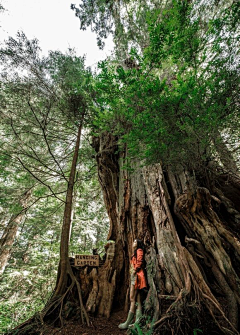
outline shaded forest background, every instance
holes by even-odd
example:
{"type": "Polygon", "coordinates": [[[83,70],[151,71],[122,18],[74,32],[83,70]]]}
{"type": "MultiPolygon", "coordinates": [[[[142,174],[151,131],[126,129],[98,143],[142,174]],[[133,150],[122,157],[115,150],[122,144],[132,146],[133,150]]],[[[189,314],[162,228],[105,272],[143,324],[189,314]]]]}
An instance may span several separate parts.
{"type": "Polygon", "coordinates": [[[1,220],[0,252],[1,268],[1,331],[6,331],[42,309],[51,300],[52,292],[64,295],[66,283],[71,275],[66,264],[68,255],[83,252],[90,253],[94,247],[103,252],[107,237],[116,242],[116,253],[112,266],[121,279],[115,283],[120,293],[114,299],[124,305],[127,289],[120,281],[127,282],[131,241],[138,237],[143,238],[147,247],[148,277],[151,292],[156,301],[148,300],[148,315],[167,332],[165,320],[172,320],[172,329],[180,334],[193,329],[190,320],[187,326],[176,311],[182,309],[185,317],[191,315],[193,304],[200,314],[194,321],[200,325],[205,316],[201,305],[205,306],[214,325],[220,333],[237,334],[240,295],[239,264],[240,254],[239,233],[240,206],[239,151],[239,1],[107,1],[97,0],[93,2],[83,2],[78,6],[72,5],[72,9],[80,20],[81,30],[90,27],[97,35],[98,47],[103,48],[105,39],[112,33],[115,44],[114,55],[100,63],[96,72],[84,66],[84,59],[75,56],[73,49],[63,53],[53,51],[43,58],[37,40],[30,40],[22,33],[10,38],[0,50],[1,72],[0,112],[1,118],[0,158],[1,170],[0,202],[1,220]],[[166,294],[176,298],[176,304],[162,314],[158,303],[166,294]],[[224,311],[225,304],[233,306],[231,311],[224,311]],[[218,321],[219,313],[224,323],[218,321]]]}

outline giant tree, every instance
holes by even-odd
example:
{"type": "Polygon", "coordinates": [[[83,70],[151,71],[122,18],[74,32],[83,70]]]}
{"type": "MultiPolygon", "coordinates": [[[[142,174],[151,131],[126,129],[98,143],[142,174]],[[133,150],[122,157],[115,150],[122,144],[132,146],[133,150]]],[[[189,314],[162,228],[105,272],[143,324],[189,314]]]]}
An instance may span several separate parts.
{"type": "MultiPolygon", "coordinates": [[[[128,305],[127,294],[132,241],[138,237],[144,240],[147,251],[146,257],[149,289],[145,304],[146,311],[155,321],[156,333],[190,334],[196,327],[212,334],[218,327],[218,332],[228,334],[238,334],[238,311],[240,299],[239,260],[239,174],[234,149],[237,143],[234,139],[238,131],[237,82],[239,78],[235,58],[239,40],[237,22],[239,4],[235,2],[211,4],[203,1],[200,5],[185,1],[169,1],[163,10],[156,1],[152,1],[146,14],[146,21],[148,37],[146,46],[140,50],[132,50],[130,60],[122,66],[121,62],[102,63],[97,90],[99,114],[95,121],[93,144],[97,153],[98,170],[111,225],[108,238],[115,241],[116,248],[112,268],[109,275],[110,281],[117,273],[116,288],[113,304],[128,305]],[[203,322],[211,318],[213,323],[203,322]]],[[[81,25],[93,23],[98,30],[97,20],[104,12],[103,2],[89,3],[87,9],[99,10],[99,16],[90,17],[81,25]]],[[[111,1],[106,3],[107,18],[115,19],[117,9],[111,1]]],[[[119,16],[124,15],[124,6],[141,3],[136,1],[122,1],[117,6],[125,5],[117,12],[119,16]]],[[[78,17],[84,18],[84,3],[77,12],[78,17]]],[[[92,304],[98,304],[97,292],[92,304]]],[[[99,36],[104,36],[99,26],[99,36]]]]}

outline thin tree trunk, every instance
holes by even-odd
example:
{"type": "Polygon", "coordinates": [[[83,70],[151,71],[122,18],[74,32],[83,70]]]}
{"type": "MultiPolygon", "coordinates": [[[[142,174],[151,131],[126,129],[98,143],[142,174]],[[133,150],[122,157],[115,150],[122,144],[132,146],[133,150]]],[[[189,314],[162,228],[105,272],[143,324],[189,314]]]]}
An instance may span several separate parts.
{"type": "Polygon", "coordinates": [[[73,198],[73,194],[74,184],[76,173],[76,169],[81,137],[82,128],[84,115],[80,124],[78,128],[78,132],[72,162],[69,179],[67,189],[63,221],[61,236],[60,253],[60,261],[58,273],[58,278],[55,291],[55,295],[61,295],[65,291],[67,282],[67,270],[70,266],[69,259],[69,242],[71,225],[71,221],[73,198]]]}
{"type": "Polygon", "coordinates": [[[82,128],[84,120],[85,114],[83,114],[81,121],[79,125],[71,167],[67,190],[66,197],[64,213],[61,236],[60,255],[60,259],[55,290],[54,290],[53,294],[40,314],[40,317],[43,323],[45,319],[51,319],[54,312],[55,317],[55,321],[59,319],[63,327],[63,313],[64,305],[68,299],[69,295],[73,294],[73,288],[76,287],[77,289],[77,295],[79,299],[81,319],[84,324],[85,320],[89,326],[89,318],[83,303],[81,289],[80,285],[76,277],[73,272],[69,259],[69,242],[71,226],[72,213],[74,184],[75,180],[77,163],[81,137],[82,128]],[[56,311],[58,315],[56,318],[56,311]]]}
{"type": "Polygon", "coordinates": [[[20,213],[11,217],[5,229],[1,239],[0,242],[0,274],[1,276],[4,272],[5,268],[11,255],[13,243],[14,243],[18,230],[19,226],[23,221],[25,218],[28,201],[32,192],[28,191],[27,190],[19,201],[22,207],[22,209],[20,213]]]}
{"type": "Polygon", "coordinates": [[[77,137],[71,166],[67,189],[63,220],[61,236],[60,255],[60,260],[58,270],[56,285],[53,294],[40,314],[41,320],[43,324],[45,320],[52,320],[53,317],[55,320],[60,320],[62,327],[63,325],[63,314],[64,306],[69,297],[73,294],[74,287],[76,287],[79,300],[81,318],[83,323],[86,321],[89,326],[89,318],[83,304],[81,289],[76,277],[73,272],[69,259],[69,240],[70,236],[72,215],[73,195],[76,172],[77,163],[80,145],[81,135],[85,114],[82,114],[82,117],[78,129],[77,137]]]}

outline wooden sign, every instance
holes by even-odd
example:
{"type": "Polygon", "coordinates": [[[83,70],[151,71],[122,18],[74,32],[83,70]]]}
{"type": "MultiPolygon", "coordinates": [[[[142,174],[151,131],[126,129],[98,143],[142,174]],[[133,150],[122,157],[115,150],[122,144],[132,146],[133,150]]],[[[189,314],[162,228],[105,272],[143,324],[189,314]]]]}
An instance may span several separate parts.
{"type": "Polygon", "coordinates": [[[99,255],[75,255],[75,266],[93,266],[98,267],[99,265],[99,255]]]}

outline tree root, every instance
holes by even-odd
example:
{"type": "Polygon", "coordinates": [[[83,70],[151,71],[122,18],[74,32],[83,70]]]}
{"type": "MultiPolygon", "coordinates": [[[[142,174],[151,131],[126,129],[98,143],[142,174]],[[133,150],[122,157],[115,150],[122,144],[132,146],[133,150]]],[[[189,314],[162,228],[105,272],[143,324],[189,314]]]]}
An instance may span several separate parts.
{"type": "MultiPolygon", "coordinates": [[[[171,332],[175,334],[182,334],[184,335],[188,333],[191,334],[194,327],[199,318],[195,315],[198,313],[200,314],[201,309],[204,310],[201,306],[203,302],[198,301],[196,300],[193,302],[187,300],[187,297],[183,297],[180,299],[171,304],[171,305],[163,316],[158,321],[153,324],[153,328],[157,330],[162,334],[162,330],[167,328],[169,331],[171,328],[171,332]],[[193,314],[195,316],[193,319],[193,314]]],[[[216,325],[221,332],[221,334],[232,335],[239,335],[239,333],[233,326],[226,317],[223,312],[221,314],[225,321],[227,322],[231,329],[225,327],[220,324],[215,315],[213,311],[213,306],[210,306],[208,303],[204,302],[204,304],[207,307],[210,314],[216,325]]],[[[217,310],[221,312],[216,304],[207,296],[203,295],[205,299],[210,301],[217,310]]]]}
{"type": "Polygon", "coordinates": [[[190,331],[192,321],[191,317],[197,309],[200,311],[202,305],[206,306],[209,313],[217,326],[222,333],[228,335],[235,335],[240,334],[226,316],[220,305],[216,299],[211,292],[208,286],[205,282],[193,259],[192,255],[184,248],[184,253],[190,267],[188,274],[191,279],[191,290],[187,289],[182,289],[174,302],[170,306],[162,317],[158,321],[154,323],[153,327],[158,330],[165,328],[167,324],[171,324],[171,328],[174,328],[174,334],[186,334],[186,331],[190,331]],[[219,312],[222,318],[229,327],[227,328],[219,323],[216,317],[216,312],[219,312]],[[181,328],[184,327],[184,330],[181,328]]]}
{"type": "Polygon", "coordinates": [[[53,296],[48,303],[42,312],[40,313],[42,322],[44,323],[44,318],[48,317],[60,306],[60,310],[58,315],[54,321],[54,323],[56,322],[59,317],[61,324],[61,326],[63,326],[63,322],[62,313],[63,309],[64,301],[68,293],[72,291],[75,285],[76,285],[80,307],[81,315],[81,320],[84,324],[86,320],[86,322],[88,326],[90,325],[89,318],[83,303],[80,285],[75,276],[69,263],[68,265],[67,272],[71,280],[71,284],[61,296],[57,297],[54,294],[53,296]],[[55,307],[52,309],[53,305],[55,307]]]}

